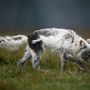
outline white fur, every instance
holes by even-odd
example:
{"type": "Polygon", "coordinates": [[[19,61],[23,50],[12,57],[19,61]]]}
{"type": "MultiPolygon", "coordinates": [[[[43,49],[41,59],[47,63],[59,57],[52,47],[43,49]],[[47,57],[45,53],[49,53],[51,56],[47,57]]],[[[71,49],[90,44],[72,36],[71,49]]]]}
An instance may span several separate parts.
{"type": "Polygon", "coordinates": [[[23,35],[18,35],[14,36],[10,36],[0,37],[0,40],[5,40],[1,42],[0,43],[0,48],[4,48],[11,51],[15,51],[19,49],[21,46],[21,45],[26,44],[27,44],[27,36],[23,35]],[[19,38],[17,37],[21,37],[21,39],[15,40],[12,38],[19,38]]]}
{"type": "Polygon", "coordinates": [[[52,30],[53,34],[55,30],[55,32],[59,32],[54,35],[47,36],[41,35],[39,35],[39,38],[35,40],[32,41],[32,43],[36,43],[40,41],[42,41],[44,46],[50,48],[52,52],[53,51],[57,51],[57,50],[61,51],[62,47],[64,49],[69,49],[73,51],[73,54],[76,54],[79,50],[81,47],[80,48],[80,43],[78,43],[82,40],[85,44],[86,46],[90,48],[90,45],[86,42],[88,41],[86,41],[81,37],[74,32],[75,31],[64,29],[59,29],[53,28],[52,30]],[[64,38],[65,34],[69,34],[68,33],[74,36],[74,41],[75,42],[71,43],[71,37],[70,39],[66,39],[64,38]]]}
{"type": "Polygon", "coordinates": [[[85,40],[90,44],[90,39],[85,40]]]}
{"type": "MultiPolygon", "coordinates": [[[[38,38],[34,40],[32,40],[32,45],[38,42],[42,41],[42,47],[48,48],[52,49],[50,50],[54,52],[58,52],[58,53],[60,57],[61,63],[61,68],[62,72],[65,65],[65,61],[66,61],[63,56],[66,52],[67,51],[70,53],[67,53],[67,57],[71,58],[75,57],[79,57],[77,58],[81,57],[80,54],[81,56],[81,52],[84,50],[82,50],[84,47],[85,46],[90,49],[90,43],[89,45],[87,41],[86,41],[80,36],[73,31],[74,30],[65,29],[49,28],[45,29],[38,30],[35,32],[38,32],[42,31],[47,33],[47,35],[42,34],[38,35],[38,38]],[[70,37],[66,36],[66,39],[65,36],[66,35],[68,34],[72,36],[70,37]],[[71,39],[74,38],[74,40],[71,39]]],[[[22,63],[26,63],[25,62],[31,55],[32,57],[32,62],[33,68],[35,68],[39,62],[42,54],[42,52],[36,52],[28,45],[27,49],[28,47],[27,53],[29,49],[29,51],[30,51],[27,59],[23,58],[27,56],[27,54],[23,56],[24,57],[20,60],[19,65],[22,63]]],[[[76,61],[78,60],[75,58],[76,59],[75,63],[76,62],[80,65],[81,63],[76,61]]],[[[81,67],[82,69],[82,64],[81,67]]]]}

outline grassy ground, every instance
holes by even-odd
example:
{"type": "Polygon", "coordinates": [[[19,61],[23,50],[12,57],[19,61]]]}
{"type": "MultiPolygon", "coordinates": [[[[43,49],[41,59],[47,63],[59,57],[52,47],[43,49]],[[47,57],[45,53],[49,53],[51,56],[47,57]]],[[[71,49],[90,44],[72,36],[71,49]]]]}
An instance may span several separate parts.
{"type": "MultiPolygon", "coordinates": [[[[32,70],[31,62],[27,62],[24,67],[23,67],[21,72],[19,72],[19,70],[17,66],[17,63],[22,56],[24,51],[23,47],[21,47],[20,50],[19,50],[15,52],[11,52],[4,49],[0,49],[0,90],[32,90],[90,90],[90,65],[86,63],[83,63],[88,67],[88,71],[86,72],[79,72],[78,70],[79,66],[77,64],[69,62],[67,64],[67,69],[65,73],[61,74],[60,69],[60,63],[59,58],[56,53],[51,53],[48,51],[45,53],[42,59],[40,64],[41,66],[41,71],[36,71],[32,70]]],[[[90,34],[86,32],[86,33],[81,34],[85,37],[83,38],[88,38],[90,34]]],[[[4,33],[3,35],[8,35],[4,33]]]]}
{"type": "Polygon", "coordinates": [[[61,74],[60,69],[60,64],[59,57],[54,52],[53,54],[48,51],[45,53],[41,61],[41,71],[36,71],[32,70],[31,62],[27,62],[25,66],[23,68],[21,72],[18,71],[17,63],[20,58],[22,57],[24,50],[22,46],[19,51],[15,52],[10,52],[6,50],[2,49],[0,49],[0,90],[32,90],[90,90],[90,65],[86,64],[88,68],[88,71],[86,72],[78,72],[78,66],[74,63],[72,63],[68,62],[67,67],[67,69],[65,73],[61,74]]]}

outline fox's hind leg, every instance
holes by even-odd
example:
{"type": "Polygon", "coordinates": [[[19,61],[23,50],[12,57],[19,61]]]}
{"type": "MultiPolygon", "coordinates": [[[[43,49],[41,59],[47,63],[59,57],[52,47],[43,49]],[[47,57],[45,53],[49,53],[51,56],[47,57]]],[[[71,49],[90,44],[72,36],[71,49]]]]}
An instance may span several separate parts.
{"type": "Polygon", "coordinates": [[[32,57],[29,46],[27,46],[25,50],[24,54],[20,61],[18,63],[19,68],[20,67],[24,65],[26,62],[27,61],[32,58],[32,57]]]}
{"type": "Polygon", "coordinates": [[[37,70],[35,69],[40,69],[39,65],[40,67],[40,61],[43,53],[43,49],[41,49],[37,52],[35,52],[33,57],[32,58],[32,65],[33,69],[34,69],[37,70]]]}

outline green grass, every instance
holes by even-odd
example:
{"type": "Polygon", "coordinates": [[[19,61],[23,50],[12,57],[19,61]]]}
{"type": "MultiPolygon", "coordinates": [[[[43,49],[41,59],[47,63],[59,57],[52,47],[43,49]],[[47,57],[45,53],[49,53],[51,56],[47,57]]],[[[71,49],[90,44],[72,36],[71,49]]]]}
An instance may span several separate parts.
{"type": "Polygon", "coordinates": [[[68,62],[66,72],[62,74],[60,71],[60,63],[58,55],[54,53],[50,53],[48,49],[45,54],[44,54],[40,64],[41,64],[41,71],[36,71],[32,69],[32,67],[31,62],[27,62],[23,68],[21,72],[19,72],[17,65],[18,60],[22,57],[24,50],[22,46],[19,50],[15,52],[11,52],[9,51],[4,49],[0,49],[0,90],[32,90],[90,90],[90,65],[86,64],[88,68],[88,71],[86,72],[78,72],[78,65],[74,63],[68,62]]]}

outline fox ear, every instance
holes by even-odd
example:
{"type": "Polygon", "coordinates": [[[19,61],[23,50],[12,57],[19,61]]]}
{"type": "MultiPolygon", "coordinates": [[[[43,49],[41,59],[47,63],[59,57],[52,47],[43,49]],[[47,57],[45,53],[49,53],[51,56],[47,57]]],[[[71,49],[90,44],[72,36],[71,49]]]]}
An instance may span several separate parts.
{"type": "Polygon", "coordinates": [[[81,50],[82,49],[86,48],[85,42],[81,40],[80,43],[81,50]]]}

